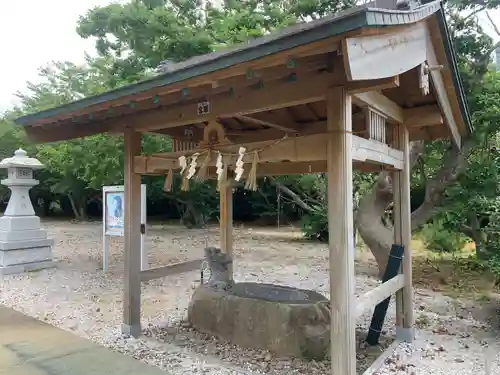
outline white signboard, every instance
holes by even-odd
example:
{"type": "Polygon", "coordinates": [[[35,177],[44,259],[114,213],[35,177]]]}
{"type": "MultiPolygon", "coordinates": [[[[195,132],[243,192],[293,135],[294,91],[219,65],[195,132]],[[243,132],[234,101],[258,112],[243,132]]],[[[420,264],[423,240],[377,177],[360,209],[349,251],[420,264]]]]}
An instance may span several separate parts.
{"type": "Polygon", "coordinates": [[[103,201],[105,205],[104,210],[105,208],[106,215],[103,217],[104,221],[105,230],[105,234],[109,236],[124,236],[124,190],[119,191],[108,189],[113,187],[104,187],[103,201]]]}
{"type": "MultiPolygon", "coordinates": [[[[124,193],[124,185],[119,186],[104,186],[102,199],[103,205],[103,271],[107,272],[109,263],[108,252],[108,236],[124,236],[124,211],[125,206],[124,193]]],[[[148,255],[145,247],[146,225],[146,219],[147,215],[146,208],[146,184],[141,184],[141,224],[144,229],[141,233],[141,270],[148,269],[148,255]]]]}

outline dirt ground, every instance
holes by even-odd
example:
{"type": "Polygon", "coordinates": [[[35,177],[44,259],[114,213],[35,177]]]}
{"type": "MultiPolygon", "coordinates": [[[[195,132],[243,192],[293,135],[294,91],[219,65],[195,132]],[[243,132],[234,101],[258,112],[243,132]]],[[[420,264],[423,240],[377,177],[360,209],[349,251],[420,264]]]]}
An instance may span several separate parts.
{"type": "MultiPolygon", "coordinates": [[[[9,276],[0,281],[0,303],[102,344],[169,371],[174,375],[190,373],[219,374],[328,374],[329,362],[309,362],[291,358],[275,358],[271,353],[234,347],[229,343],[196,333],[183,321],[190,296],[201,278],[198,270],[142,284],[142,306],[144,337],[137,340],[121,336],[123,273],[123,242],[121,238],[112,238],[110,242],[110,268],[107,274],[102,273],[102,223],[72,223],[61,221],[47,221],[43,223],[55,240],[54,253],[58,263],[56,268],[23,275],[9,276]]],[[[484,374],[484,347],[500,349],[489,320],[496,312],[491,299],[478,301],[470,298],[458,298],[437,287],[424,286],[415,290],[417,324],[420,328],[416,344],[409,346],[402,345],[380,370],[378,374],[443,374],[453,370],[458,374],[484,374]],[[419,372],[414,368],[427,368],[431,372],[419,372]]],[[[282,284],[315,290],[329,297],[328,274],[328,250],[325,245],[301,241],[300,229],[288,227],[278,229],[237,226],[234,231],[235,280],[240,281],[253,281],[282,284]]],[[[218,227],[199,230],[187,230],[179,226],[156,224],[148,227],[148,241],[150,267],[159,266],[202,257],[204,247],[219,245],[218,227]]],[[[394,306],[391,304],[381,347],[367,347],[362,340],[372,317],[368,314],[358,319],[358,373],[362,373],[391,341],[394,334],[394,306]]],[[[356,295],[364,293],[378,284],[376,267],[370,252],[358,249],[356,265],[356,295]]],[[[416,282],[429,282],[440,270],[435,273],[424,271],[434,266],[424,267],[429,262],[416,260],[423,268],[417,268],[416,282]]],[[[440,275],[446,278],[458,275],[440,275]]]]}

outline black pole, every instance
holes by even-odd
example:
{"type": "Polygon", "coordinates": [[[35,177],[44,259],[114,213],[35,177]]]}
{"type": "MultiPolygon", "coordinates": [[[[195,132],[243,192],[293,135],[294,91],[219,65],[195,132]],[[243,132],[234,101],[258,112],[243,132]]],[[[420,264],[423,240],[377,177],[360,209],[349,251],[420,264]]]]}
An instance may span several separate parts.
{"type": "MultiPolygon", "coordinates": [[[[391,296],[390,296],[378,304],[375,308],[366,340],[369,345],[378,345],[380,337],[390,301],[391,296]]],[[[399,274],[400,269],[404,252],[404,246],[393,244],[389,256],[388,263],[382,280],[383,284],[399,274]]]]}

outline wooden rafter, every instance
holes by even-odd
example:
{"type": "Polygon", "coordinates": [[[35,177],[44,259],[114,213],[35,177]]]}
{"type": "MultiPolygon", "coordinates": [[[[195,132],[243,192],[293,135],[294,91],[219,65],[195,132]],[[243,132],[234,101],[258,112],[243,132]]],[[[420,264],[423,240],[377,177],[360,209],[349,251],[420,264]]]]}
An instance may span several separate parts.
{"type": "MultiPolygon", "coordinates": [[[[348,83],[334,74],[326,73],[312,73],[297,77],[302,83],[280,80],[271,82],[265,89],[246,88],[236,92],[232,95],[226,93],[207,98],[210,108],[208,113],[198,114],[198,103],[170,108],[154,110],[137,117],[131,116],[126,120],[129,125],[140,131],[144,131],[179,126],[195,122],[206,121],[218,117],[249,114],[323,100],[327,87],[339,85],[347,86],[351,93],[355,93],[360,90],[375,89],[382,87],[393,87],[398,85],[397,78],[392,78],[367,82],[363,81],[348,83]]],[[[122,120],[113,126],[123,127],[123,120],[122,120]]]]}
{"type": "Polygon", "coordinates": [[[300,127],[285,126],[283,125],[263,120],[258,119],[251,116],[247,116],[241,115],[243,116],[235,116],[235,118],[262,126],[268,127],[280,130],[284,132],[291,133],[296,133],[300,132],[300,127]]]}
{"type": "Polygon", "coordinates": [[[307,73],[296,76],[297,81],[279,80],[270,82],[265,88],[260,90],[254,87],[246,88],[233,92],[226,92],[207,97],[203,101],[183,104],[170,107],[161,107],[117,118],[93,122],[86,126],[72,126],[68,124],[59,128],[57,132],[51,131],[49,132],[40,127],[30,127],[26,130],[33,141],[37,142],[50,142],[67,139],[86,136],[100,132],[121,131],[126,125],[138,131],[145,132],[207,121],[220,117],[239,115],[244,115],[324,100],[324,96],[328,87],[344,86],[352,93],[357,93],[361,91],[372,90],[397,86],[399,82],[397,76],[380,80],[348,82],[339,74],[325,72],[323,73],[307,73]],[[198,105],[208,102],[208,111],[200,114],[198,105]]]}
{"type": "Polygon", "coordinates": [[[439,105],[446,121],[446,124],[451,134],[454,145],[459,148],[461,147],[461,137],[453,112],[444,83],[441,71],[438,67],[439,66],[434,47],[427,31],[427,59],[428,63],[431,67],[429,73],[432,83],[432,85],[437,97],[439,105]]]}

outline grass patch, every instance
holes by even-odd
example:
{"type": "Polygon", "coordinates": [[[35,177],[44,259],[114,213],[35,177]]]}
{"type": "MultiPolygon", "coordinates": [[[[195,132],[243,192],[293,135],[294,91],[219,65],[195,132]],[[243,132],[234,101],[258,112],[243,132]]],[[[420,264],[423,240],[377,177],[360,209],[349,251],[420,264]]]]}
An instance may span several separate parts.
{"type": "Polygon", "coordinates": [[[491,300],[491,296],[499,292],[498,288],[495,284],[495,278],[484,264],[478,261],[474,256],[474,246],[466,245],[463,249],[453,253],[440,253],[432,252],[426,249],[422,241],[416,239],[412,241],[413,259],[413,281],[416,286],[431,289],[435,291],[439,291],[454,298],[461,297],[474,297],[478,302],[491,300]]]}

